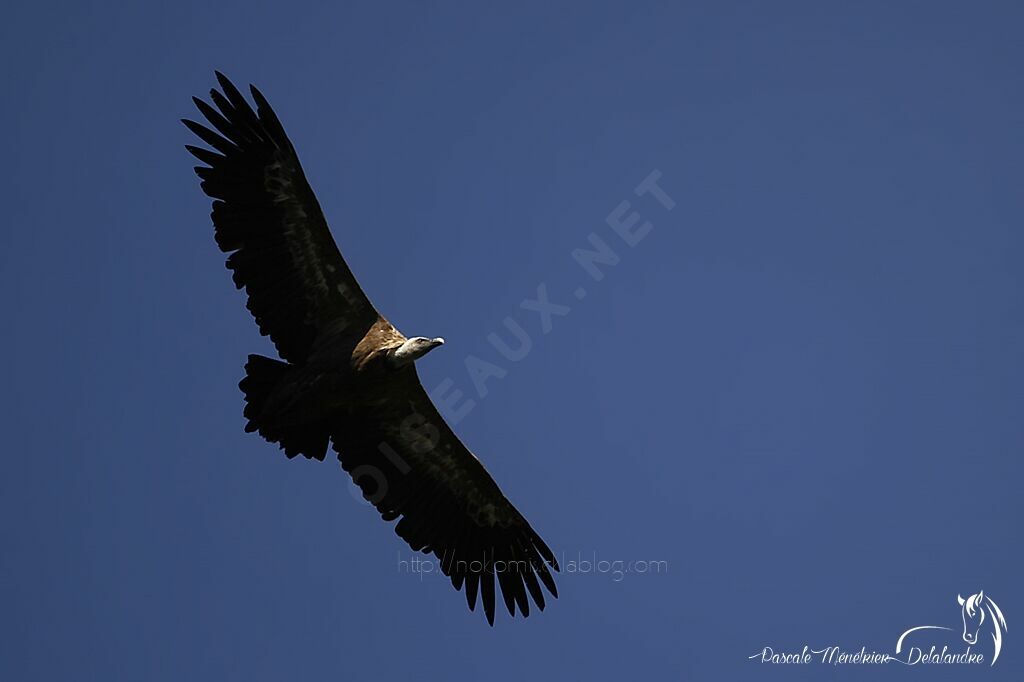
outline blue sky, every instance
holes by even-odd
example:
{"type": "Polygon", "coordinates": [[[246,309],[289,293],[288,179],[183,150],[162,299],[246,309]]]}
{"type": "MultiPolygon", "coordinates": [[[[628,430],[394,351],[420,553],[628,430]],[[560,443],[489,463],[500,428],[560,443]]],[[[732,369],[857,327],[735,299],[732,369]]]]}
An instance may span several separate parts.
{"type": "MultiPolygon", "coordinates": [[[[830,646],[891,652],[900,632],[919,624],[961,627],[956,596],[986,591],[1010,623],[995,667],[931,666],[921,674],[929,679],[1021,679],[1024,651],[1015,632],[1024,607],[1020,537],[1024,392],[1021,159],[1024,155],[1021,10],[1015,3],[540,3],[494,4],[181,2],[31,5],[10,8],[0,29],[7,152],[0,247],[5,475],[0,480],[0,677],[6,680],[457,679],[902,679],[916,673],[901,666],[774,666],[747,659],[762,650],[830,646]],[[214,68],[264,90],[282,118],[348,262],[379,309],[408,335],[444,336],[449,343],[419,363],[426,386],[448,385],[476,403],[456,429],[562,560],[561,597],[539,616],[487,626],[442,579],[402,568],[410,552],[370,508],[358,501],[336,462],[289,461],[243,428],[238,382],[246,353],[272,351],[254,327],[218,253],[179,119],[213,84],[214,68]],[[531,351],[517,363],[502,359],[488,340],[508,316],[531,335],[531,351]],[[595,234],[620,258],[595,282],[572,257],[595,234]],[[652,227],[631,247],[607,223],[623,202],[652,227]],[[549,321],[520,305],[541,287],[569,312],[549,321]],[[481,397],[466,368],[469,356],[501,366],[481,397]],[[655,170],[674,208],[633,189],[655,170]],[[665,568],[618,575],[612,570],[645,561],[665,568]],[[568,570],[573,561],[597,558],[608,570],[568,570]]],[[[933,639],[962,650],[959,631],[933,639]]]]}

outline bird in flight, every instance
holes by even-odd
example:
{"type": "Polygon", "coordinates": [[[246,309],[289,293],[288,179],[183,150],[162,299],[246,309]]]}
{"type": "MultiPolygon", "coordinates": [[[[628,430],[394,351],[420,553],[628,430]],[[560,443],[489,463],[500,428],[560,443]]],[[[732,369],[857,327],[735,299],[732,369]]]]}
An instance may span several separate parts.
{"type": "Polygon", "coordinates": [[[214,199],[212,214],[216,243],[225,254],[237,288],[246,290],[248,307],[263,335],[269,335],[281,360],[250,354],[240,386],[245,396],[246,429],[279,446],[290,460],[298,455],[324,461],[329,447],[385,521],[398,520],[395,531],[415,551],[434,554],[456,590],[464,590],[470,610],[474,610],[479,594],[488,623],[493,625],[497,583],[510,615],[529,615],[531,599],[541,611],[546,603],[541,584],[556,598],[558,593],[549,568],[559,570],[553,553],[437,411],[418,378],[414,362],[445,342],[442,338],[406,337],[376,311],[343,259],[281,122],[258,89],[250,87],[256,110],[224,75],[216,73],[221,90],[210,89],[213,106],[198,98],[192,99],[212,128],[184,118],[183,123],[212,150],[186,144],[186,149],[206,165],[195,167],[203,191],[214,199]]]}

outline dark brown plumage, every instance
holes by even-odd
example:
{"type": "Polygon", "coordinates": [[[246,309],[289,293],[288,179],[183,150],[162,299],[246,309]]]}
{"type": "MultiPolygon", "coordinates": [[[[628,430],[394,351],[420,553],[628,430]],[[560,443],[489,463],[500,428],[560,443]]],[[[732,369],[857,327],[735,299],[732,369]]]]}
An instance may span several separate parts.
{"type": "Polygon", "coordinates": [[[341,256],[284,129],[262,94],[251,86],[256,111],[226,77],[216,73],[222,92],[210,90],[213,106],[192,98],[213,129],[186,119],[183,123],[213,150],[186,146],[205,166],[195,167],[204,192],[214,198],[212,215],[217,245],[226,253],[236,286],[244,289],[261,334],[269,336],[284,362],[251,354],[244,379],[246,428],[281,446],[287,455],[323,460],[329,445],[386,521],[398,520],[396,531],[414,550],[434,554],[456,590],[464,589],[471,611],[479,594],[488,622],[493,624],[496,592],[500,591],[510,615],[529,615],[530,599],[542,610],[546,604],[541,586],[558,596],[549,568],[559,569],[552,552],[504,495],[476,457],[460,441],[435,408],[419,381],[413,362],[443,340],[405,337],[375,310],[341,256]]]}

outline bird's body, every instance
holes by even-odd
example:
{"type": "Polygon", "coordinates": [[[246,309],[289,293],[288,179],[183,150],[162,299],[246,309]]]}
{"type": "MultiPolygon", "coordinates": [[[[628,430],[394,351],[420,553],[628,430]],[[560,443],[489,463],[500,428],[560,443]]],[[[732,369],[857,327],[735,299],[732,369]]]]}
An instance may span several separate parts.
{"type": "MultiPolygon", "coordinates": [[[[413,372],[412,359],[403,363],[399,354],[410,341],[420,340],[422,354],[443,343],[442,339],[407,339],[381,317],[354,346],[341,338],[326,340],[304,364],[280,367],[281,363],[265,358],[282,370],[280,375],[271,385],[269,393],[254,392],[251,397],[257,401],[245,414],[250,420],[247,429],[274,432],[283,428],[313,430],[320,424],[330,424],[351,415],[360,407],[375,407],[385,404],[390,398],[391,375],[400,372],[413,372]]],[[[303,451],[307,457],[322,459],[322,452],[303,451]]],[[[281,442],[289,455],[289,443],[281,442]]],[[[242,381],[242,387],[245,391],[249,382],[242,381]]],[[[254,371],[259,372],[258,363],[254,371]]]]}
{"type": "Polygon", "coordinates": [[[193,98],[216,132],[190,120],[184,124],[216,151],[188,146],[189,151],[207,165],[195,168],[205,192],[215,199],[212,214],[217,244],[226,252],[236,286],[246,289],[249,307],[262,333],[270,336],[282,360],[250,354],[241,388],[245,394],[247,429],[280,446],[288,456],[324,460],[329,446],[385,520],[400,519],[395,531],[415,550],[433,553],[456,589],[464,589],[471,610],[480,594],[488,621],[493,623],[496,580],[510,614],[529,615],[529,595],[541,610],[545,605],[541,584],[558,596],[548,568],[558,569],[552,552],[504,495],[477,459],[455,435],[431,402],[416,375],[415,361],[444,342],[441,338],[405,337],[373,307],[340,254],[284,129],[261,93],[252,87],[255,111],[233,85],[218,72],[222,92],[210,90],[216,108],[193,98]]]}

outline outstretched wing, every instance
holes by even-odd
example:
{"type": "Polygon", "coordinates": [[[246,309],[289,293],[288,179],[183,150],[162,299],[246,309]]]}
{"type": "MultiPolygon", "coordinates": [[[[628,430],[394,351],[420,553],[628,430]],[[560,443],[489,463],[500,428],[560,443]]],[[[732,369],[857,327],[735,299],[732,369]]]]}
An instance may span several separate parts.
{"type": "Polygon", "coordinates": [[[419,381],[413,367],[392,376],[381,385],[378,400],[368,401],[338,424],[331,439],[343,466],[386,521],[399,519],[395,531],[416,551],[434,554],[456,590],[464,589],[470,610],[474,610],[479,593],[488,622],[493,625],[496,580],[509,613],[514,617],[517,607],[524,617],[529,615],[529,595],[542,611],[545,605],[541,582],[554,597],[558,595],[549,567],[559,570],[553,553],[501,491],[480,462],[455,435],[434,406],[419,381]]]}
{"type": "Polygon", "coordinates": [[[249,307],[262,334],[270,336],[282,359],[300,364],[309,356],[318,338],[340,335],[357,341],[377,318],[376,311],[359,286],[333,240],[317,200],[304,175],[298,157],[279,120],[261,93],[251,85],[256,112],[228,79],[218,72],[217,77],[224,94],[212,88],[210,96],[216,108],[197,98],[192,99],[214,130],[188,119],[182,122],[214,151],[187,145],[187,150],[207,165],[195,167],[205,193],[214,198],[212,216],[218,246],[231,254],[227,260],[237,287],[246,289],[249,307]]]}

